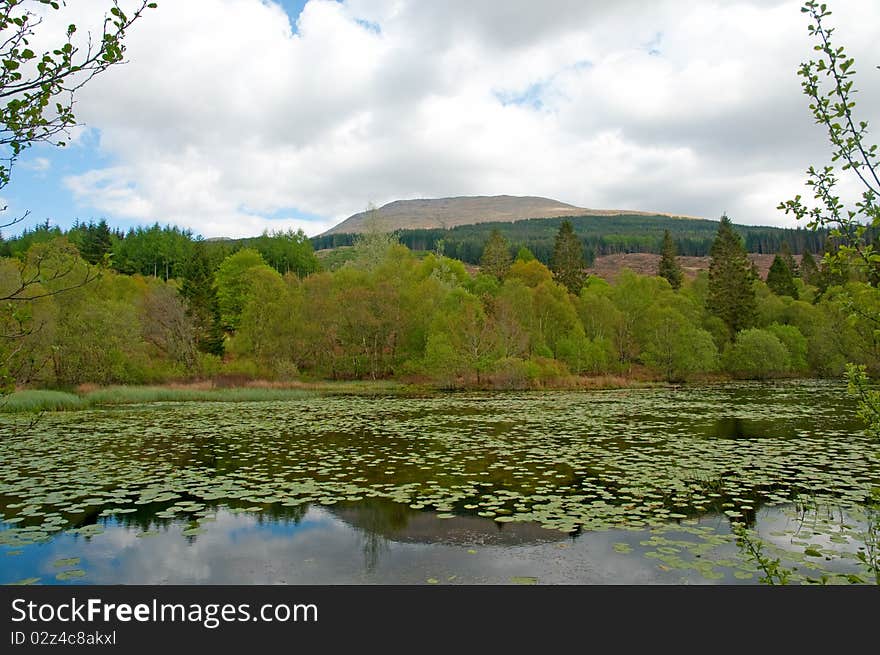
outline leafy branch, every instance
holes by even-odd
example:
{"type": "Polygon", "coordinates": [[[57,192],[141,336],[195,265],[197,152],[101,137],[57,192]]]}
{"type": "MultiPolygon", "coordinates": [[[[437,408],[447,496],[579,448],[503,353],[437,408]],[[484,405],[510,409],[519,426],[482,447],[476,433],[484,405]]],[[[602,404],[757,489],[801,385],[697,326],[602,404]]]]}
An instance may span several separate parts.
{"type": "Polygon", "coordinates": [[[30,47],[36,28],[42,24],[44,18],[27,6],[36,3],[57,11],[66,3],[52,0],[0,0],[0,99],[4,104],[0,104],[0,191],[10,182],[13,165],[24,150],[36,143],[46,143],[59,146],[66,146],[69,129],[77,124],[73,110],[76,92],[95,76],[112,66],[123,62],[125,49],[123,40],[128,29],[146,10],[158,6],[154,2],[143,0],[129,15],[120,8],[120,0],[113,0],[112,6],[104,19],[102,31],[98,39],[88,33],[84,46],[75,42],[76,25],[69,24],[63,42],[57,47],[39,54],[30,47]]]}
{"type": "Polygon", "coordinates": [[[812,166],[808,169],[806,185],[812,188],[816,206],[805,205],[800,195],[781,203],[778,208],[800,220],[807,220],[810,229],[829,228],[829,236],[840,245],[835,252],[826,255],[827,262],[838,271],[847,261],[868,268],[880,265],[880,254],[866,237],[868,226],[880,227],[880,206],[877,201],[880,190],[879,154],[877,144],[867,144],[868,123],[855,117],[854,83],[855,63],[842,46],[835,46],[831,40],[835,29],[827,26],[827,19],[832,13],[826,5],[810,0],[800,9],[813,20],[807,30],[817,42],[813,49],[820,54],[818,59],[802,63],[798,71],[803,92],[811,101],[809,106],[816,123],[824,126],[832,147],[831,164],[820,168],[812,166]],[[838,164],[841,171],[853,171],[863,187],[861,198],[847,207],[838,194],[838,164]]]}
{"type": "Polygon", "coordinates": [[[765,554],[762,540],[752,537],[745,525],[738,523],[733,525],[733,531],[737,538],[737,542],[747,559],[754,562],[763,573],[759,579],[762,583],[770,585],[786,585],[791,581],[792,572],[783,566],[780,559],[771,557],[765,554]]]}

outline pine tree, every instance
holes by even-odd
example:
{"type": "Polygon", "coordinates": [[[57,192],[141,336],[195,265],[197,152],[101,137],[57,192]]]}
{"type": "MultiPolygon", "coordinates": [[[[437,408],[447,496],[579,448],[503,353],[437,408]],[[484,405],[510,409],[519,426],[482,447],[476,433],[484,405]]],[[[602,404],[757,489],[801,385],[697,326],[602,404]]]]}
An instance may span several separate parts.
{"type": "Polygon", "coordinates": [[[92,264],[98,264],[104,261],[105,257],[109,254],[112,248],[112,239],[111,232],[107,223],[102,219],[98,224],[90,223],[84,227],[84,232],[82,240],[81,253],[82,258],[92,264]]]}
{"type": "Polygon", "coordinates": [[[800,277],[800,271],[796,260],[795,259],[787,242],[783,241],[780,248],[779,255],[782,259],[790,271],[793,277],[800,277]]]}
{"type": "Polygon", "coordinates": [[[802,256],[800,266],[800,276],[806,284],[816,285],[818,281],[819,270],[815,260],[811,253],[807,250],[805,250],[802,256]]]}
{"type": "Polygon", "coordinates": [[[669,231],[667,229],[664,233],[661,252],[661,258],[658,267],[658,275],[666,279],[675,290],[679,289],[683,281],[683,272],[676,259],[676,247],[669,231]]]}
{"type": "Polygon", "coordinates": [[[493,276],[499,279],[503,279],[506,275],[511,265],[510,245],[498,229],[492,231],[488,240],[480,261],[482,272],[493,276]]]}
{"type": "Polygon", "coordinates": [[[222,325],[213,270],[203,242],[198,240],[194,245],[192,256],[186,266],[180,293],[187,300],[188,312],[195,326],[197,346],[201,352],[222,356],[224,352],[224,332],[222,325]]]}
{"type": "Polygon", "coordinates": [[[571,294],[579,294],[586,280],[583,244],[574,232],[570,221],[564,220],[561,225],[556,237],[554,249],[550,267],[557,282],[566,287],[571,294]]]}
{"type": "Polygon", "coordinates": [[[725,214],[721,219],[716,237],[710,252],[711,258],[709,272],[709,292],[707,304],[709,310],[724,321],[732,336],[741,330],[753,326],[756,309],[756,298],[753,286],[754,272],[740,237],[733,229],[730,219],[725,214]]]}
{"type": "Polygon", "coordinates": [[[766,281],[767,285],[774,294],[781,296],[789,296],[798,300],[798,293],[792,272],[783,254],[777,254],[774,259],[769,271],[766,281]]]}

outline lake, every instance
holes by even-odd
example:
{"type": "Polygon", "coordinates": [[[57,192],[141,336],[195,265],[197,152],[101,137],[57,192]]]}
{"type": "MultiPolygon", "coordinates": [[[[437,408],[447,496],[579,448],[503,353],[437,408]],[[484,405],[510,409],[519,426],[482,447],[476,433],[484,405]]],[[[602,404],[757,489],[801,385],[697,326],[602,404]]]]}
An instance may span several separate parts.
{"type": "Polygon", "coordinates": [[[581,392],[449,393],[422,397],[318,396],[280,402],[165,402],[43,414],[34,426],[21,416],[0,417],[0,583],[71,584],[345,584],[349,583],[486,584],[632,583],[637,584],[757,584],[764,573],[747,546],[756,545],[792,571],[791,581],[873,582],[861,559],[877,519],[867,504],[872,488],[880,487],[880,447],[864,434],[844,385],[836,382],[786,381],[581,392]]]}

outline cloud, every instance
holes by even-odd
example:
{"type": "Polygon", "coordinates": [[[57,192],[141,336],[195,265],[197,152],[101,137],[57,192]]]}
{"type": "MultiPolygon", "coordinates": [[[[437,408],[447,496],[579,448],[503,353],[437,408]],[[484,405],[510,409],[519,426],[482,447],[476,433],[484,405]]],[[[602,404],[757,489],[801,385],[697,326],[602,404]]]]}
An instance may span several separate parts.
{"type": "Polygon", "coordinates": [[[18,165],[22,168],[39,173],[43,173],[51,169],[51,161],[45,157],[36,157],[32,159],[23,161],[18,165]]]}
{"type": "MultiPolygon", "coordinates": [[[[312,235],[371,203],[381,204],[398,198],[480,194],[545,195],[586,207],[643,209],[716,217],[726,210],[739,223],[792,224],[775,208],[779,201],[801,191],[804,168],[827,161],[828,151],[819,128],[813,124],[795,70],[813,52],[797,1],[609,3],[578,0],[426,3],[403,0],[310,0],[294,23],[277,3],[258,0],[190,0],[162,4],[138,23],[127,38],[129,63],[92,80],[79,97],[78,117],[100,133],[100,149],[114,165],[68,176],[64,182],[79,204],[129,220],[175,222],[208,236],[239,236],[277,227],[302,227],[312,235]]],[[[880,53],[874,27],[880,20],[880,7],[844,0],[835,3],[836,34],[859,62],[860,104],[867,120],[880,121],[880,85],[875,84],[880,53]]],[[[76,7],[85,25],[100,16],[76,7]]]]}

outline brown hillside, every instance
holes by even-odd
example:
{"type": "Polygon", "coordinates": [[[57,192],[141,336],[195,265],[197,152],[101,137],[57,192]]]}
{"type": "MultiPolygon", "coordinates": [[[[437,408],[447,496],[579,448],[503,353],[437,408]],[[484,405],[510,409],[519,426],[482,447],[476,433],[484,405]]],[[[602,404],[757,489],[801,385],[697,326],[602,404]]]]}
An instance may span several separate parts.
{"type": "MultiPolygon", "coordinates": [[[[646,253],[628,253],[601,256],[597,257],[593,266],[588,269],[589,273],[602,277],[610,281],[614,281],[621,271],[626,268],[643,275],[656,275],[659,261],[661,255],[646,253]]],[[[698,272],[704,270],[708,271],[710,259],[708,256],[703,257],[681,256],[677,259],[688,279],[696,276],[698,272]]],[[[762,279],[766,278],[775,255],[771,254],[765,254],[749,253],[748,257],[755,264],[762,279]]],[[[795,259],[799,262],[801,256],[796,254],[795,259]]]]}
{"type": "Polygon", "coordinates": [[[359,233],[374,229],[385,231],[409,229],[449,228],[462,225],[501,221],[514,221],[532,218],[550,218],[564,216],[576,216],[593,215],[597,216],[626,214],[637,215],[668,215],[663,213],[622,210],[597,210],[584,208],[541,197],[523,197],[503,195],[428,199],[398,200],[371,211],[356,213],[323,234],[346,233],[359,233]]]}

